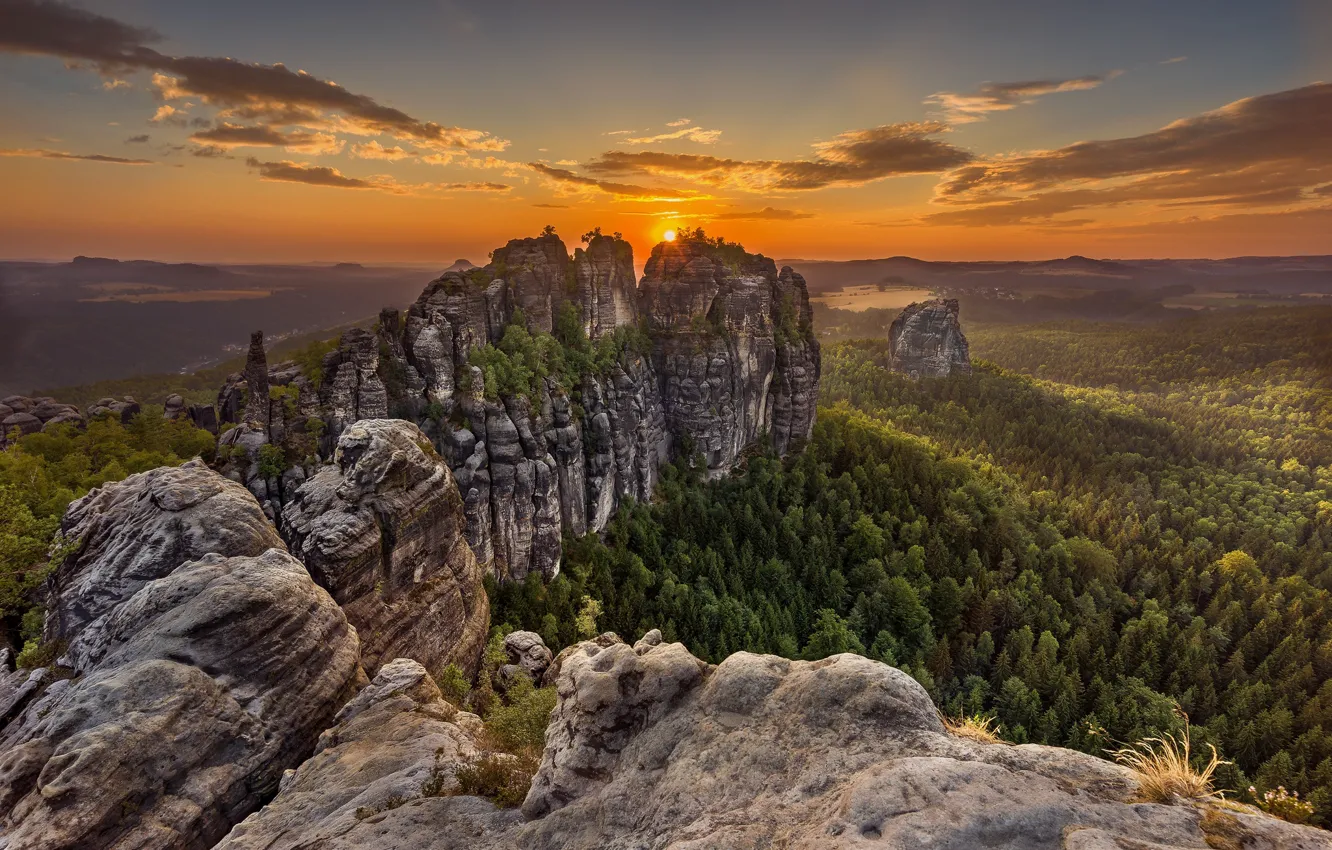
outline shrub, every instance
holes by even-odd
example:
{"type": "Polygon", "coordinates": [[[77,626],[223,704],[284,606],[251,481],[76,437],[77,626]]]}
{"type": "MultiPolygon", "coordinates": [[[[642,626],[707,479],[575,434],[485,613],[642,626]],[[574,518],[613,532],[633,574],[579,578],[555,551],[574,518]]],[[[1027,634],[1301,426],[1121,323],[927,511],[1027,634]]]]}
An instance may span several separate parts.
{"type": "Polygon", "coordinates": [[[1283,786],[1267,790],[1260,797],[1254,787],[1250,785],[1249,792],[1256,801],[1258,807],[1269,814],[1295,824],[1303,824],[1310,820],[1316,811],[1312,803],[1300,799],[1298,791],[1289,791],[1283,786]]]}
{"type": "Polygon", "coordinates": [[[435,677],[436,683],[446,699],[455,705],[460,707],[465,705],[471,690],[471,684],[463,670],[455,663],[450,663],[441,670],[435,677]]]}
{"type": "Polygon", "coordinates": [[[517,807],[522,803],[529,789],[538,765],[535,759],[507,754],[489,754],[476,762],[459,768],[456,774],[457,783],[456,794],[487,797],[503,808],[517,807]]]}

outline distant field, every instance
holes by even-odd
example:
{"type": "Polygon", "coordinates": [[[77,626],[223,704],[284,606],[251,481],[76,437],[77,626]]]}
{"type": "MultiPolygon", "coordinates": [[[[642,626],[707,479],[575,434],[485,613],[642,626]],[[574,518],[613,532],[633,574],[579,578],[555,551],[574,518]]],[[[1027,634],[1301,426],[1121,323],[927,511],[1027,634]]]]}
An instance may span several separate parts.
{"type": "Polygon", "coordinates": [[[859,312],[871,309],[901,309],[913,303],[929,299],[931,295],[931,290],[917,287],[888,287],[881,290],[875,285],[858,285],[844,287],[836,292],[813,297],[811,300],[830,308],[859,312]]]}
{"type": "Polygon", "coordinates": [[[273,290],[250,289],[252,290],[199,290],[177,291],[122,292],[81,299],[82,302],[101,303],[116,301],[130,303],[169,302],[184,303],[229,301],[266,298],[272,295],[273,290]]]}

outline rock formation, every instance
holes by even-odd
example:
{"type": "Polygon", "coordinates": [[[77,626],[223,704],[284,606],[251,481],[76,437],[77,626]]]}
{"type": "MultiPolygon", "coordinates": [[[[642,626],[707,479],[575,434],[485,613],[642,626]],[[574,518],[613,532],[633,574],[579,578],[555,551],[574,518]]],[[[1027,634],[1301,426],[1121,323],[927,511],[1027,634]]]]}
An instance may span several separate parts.
{"type": "Polygon", "coordinates": [[[1141,803],[1133,774],[1110,762],[1056,747],[976,743],[946,733],[927,694],[912,678],[894,668],[849,654],[808,663],[739,652],[714,668],[655,635],[631,647],[618,641],[585,642],[566,658],[558,677],[559,702],[547,730],[544,759],[521,810],[527,822],[476,797],[451,796],[456,771],[477,755],[477,717],[451,710],[416,664],[395,661],[350,705],[320,743],[320,752],[287,778],[274,801],[235,829],[219,847],[230,850],[445,848],[560,850],[567,848],[829,848],[852,847],[1095,850],[1243,847],[1247,850],[1328,850],[1328,833],[1270,818],[1244,806],[1141,803]]]}
{"type": "Polygon", "coordinates": [[[337,711],[363,679],[355,633],[334,601],[287,552],[250,495],[196,460],[177,468],[160,468],[102,487],[70,506],[61,529],[74,548],[50,580],[44,643],[62,650],[56,665],[30,674],[39,685],[11,705],[0,736],[0,843],[13,848],[208,848],[276,791],[281,773],[306,757],[337,711]]]}
{"type": "Polygon", "coordinates": [[[262,369],[263,351],[252,346],[246,370],[231,377],[218,396],[220,421],[236,424],[219,439],[231,462],[226,473],[247,486],[275,520],[346,428],[361,419],[391,417],[416,421],[451,467],[464,502],[468,539],[478,560],[500,579],[520,579],[533,571],[550,578],[559,570],[561,534],[601,530],[623,499],[650,499],[662,463],[686,451],[700,455],[712,475],[722,475],[738,461],[744,448],[765,436],[780,454],[807,438],[813,426],[820,364],[805,284],[799,275],[734,246],[688,239],[656,247],[641,285],[635,288],[632,248],[620,238],[596,235],[571,256],[557,235],[511,240],[482,268],[452,268],[430,283],[404,315],[386,309],[373,330],[357,328],[345,333],[314,376],[287,362],[262,369]],[[558,334],[565,344],[587,345],[579,371],[536,379],[528,392],[500,391],[498,374],[475,365],[480,348],[500,345],[518,318],[530,334],[558,334]],[[264,394],[247,392],[251,381],[268,385],[264,394]],[[575,342],[578,326],[587,340],[575,342]]]}
{"type": "Polygon", "coordinates": [[[282,531],[292,550],[342,607],[360,635],[363,664],[371,676],[387,661],[400,657],[414,659],[436,674],[448,663],[456,663],[470,674],[475,674],[489,629],[489,605],[482,583],[482,573],[465,538],[463,505],[449,469],[417,426],[401,420],[362,420],[341,433],[333,461],[298,488],[282,514],[282,531]]]}
{"type": "MultiPolygon", "coordinates": [[[[85,426],[87,421],[83,413],[74,405],[61,403],[50,397],[29,397],[14,395],[0,400],[0,449],[5,446],[10,435],[16,433],[23,436],[63,425],[85,426]]],[[[111,415],[126,425],[142,408],[132,397],[127,396],[122,400],[103,398],[89,408],[88,418],[111,415]]]]}
{"type": "Polygon", "coordinates": [[[916,378],[923,377],[944,377],[954,372],[969,373],[971,369],[968,344],[958,320],[959,305],[956,299],[937,299],[910,305],[892,323],[889,334],[892,368],[916,378]]]}

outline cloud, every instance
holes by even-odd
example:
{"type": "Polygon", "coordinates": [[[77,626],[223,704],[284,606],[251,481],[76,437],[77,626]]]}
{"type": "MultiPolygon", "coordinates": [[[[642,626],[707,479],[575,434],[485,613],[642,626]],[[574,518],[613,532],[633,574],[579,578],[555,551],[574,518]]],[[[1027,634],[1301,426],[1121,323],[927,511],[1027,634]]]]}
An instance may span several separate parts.
{"type": "Polygon", "coordinates": [[[365,143],[352,145],[351,150],[352,155],[359,158],[378,160],[397,161],[418,156],[417,152],[400,146],[386,147],[376,141],[372,140],[365,143]]]}
{"type": "Polygon", "coordinates": [[[154,160],[118,157],[98,154],[74,154],[66,152],[44,149],[0,149],[0,156],[13,157],[31,157],[64,160],[77,160],[124,165],[147,165],[156,164],[154,160]]]}
{"type": "Polygon", "coordinates": [[[125,143],[130,144],[135,144],[146,143],[150,141],[150,136],[147,134],[141,134],[130,137],[125,140],[125,143]]]}
{"type": "Polygon", "coordinates": [[[433,188],[443,191],[463,191],[497,193],[511,192],[513,187],[506,184],[491,182],[454,182],[450,183],[431,184],[433,188]]]}
{"type": "MultiPolygon", "coordinates": [[[[715,144],[723,131],[717,130],[709,130],[698,127],[687,127],[676,131],[645,137],[625,138],[624,143],[631,145],[641,145],[673,140],[684,140],[696,142],[702,144],[715,144]]],[[[674,122],[667,126],[675,126],[674,122]]]]}
{"type": "Polygon", "coordinates": [[[1076,211],[1127,205],[1253,207],[1308,203],[1332,177],[1332,84],[1317,83],[1304,87],[1239,100],[1212,111],[1173,122],[1151,133],[1115,139],[1079,142],[1057,149],[981,159],[954,170],[936,187],[936,203],[959,208],[927,215],[929,223],[984,225],[1048,222],[1055,216],[1076,211]]]}
{"type": "Polygon", "coordinates": [[[571,208],[570,205],[563,204],[541,203],[535,203],[530,206],[535,208],[550,209],[567,209],[571,208]]]}
{"type": "Polygon", "coordinates": [[[509,192],[513,188],[507,185],[491,182],[466,182],[410,184],[402,183],[388,175],[379,175],[363,178],[347,176],[336,168],[286,160],[278,161],[263,161],[251,157],[246,159],[247,166],[258,171],[261,180],[272,182],[286,182],[334,188],[349,189],[376,190],[399,195],[417,194],[439,191],[446,192],[459,191],[497,193],[509,192]]]}
{"type": "Polygon", "coordinates": [[[1036,99],[1050,94],[1093,89],[1121,74],[1121,70],[1102,75],[1089,75],[1075,78],[1056,80],[1039,80],[999,83],[987,83],[972,93],[938,92],[926,99],[926,104],[936,104],[943,110],[951,124],[969,123],[984,120],[990,112],[1010,110],[1020,105],[1032,103],[1036,99]]]}
{"type": "Polygon", "coordinates": [[[1186,56],[1178,56],[1163,60],[1158,64],[1166,65],[1170,64],[1174,64],[1186,61],[1188,57],[1186,56]]]}
{"type": "Polygon", "coordinates": [[[814,218],[814,214],[794,210],[774,208],[770,206],[756,211],[740,211],[717,214],[710,216],[715,220],[734,220],[738,221],[753,220],[788,221],[814,218]]]}
{"type": "Polygon", "coordinates": [[[692,119],[688,118],[681,118],[666,123],[666,126],[671,127],[680,127],[688,125],[692,123],[692,119]]]}
{"type": "Polygon", "coordinates": [[[127,81],[122,79],[111,79],[103,82],[101,87],[105,90],[110,91],[121,89],[130,88],[132,84],[127,81]]]}
{"type": "Polygon", "coordinates": [[[481,130],[447,126],[424,120],[304,72],[288,69],[285,65],[248,63],[227,57],[170,56],[150,47],[162,37],[151,29],[136,27],[53,0],[3,0],[4,26],[0,27],[0,51],[45,55],[93,65],[106,76],[137,70],[155,72],[154,81],[160,97],[169,100],[192,95],[222,110],[226,116],[278,126],[295,125],[360,135],[388,135],[433,147],[478,150],[503,150],[509,143],[481,130]]]}
{"type": "Polygon", "coordinates": [[[218,146],[223,148],[246,147],[283,147],[290,151],[298,151],[316,155],[340,152],[345,143],[331,134],[299,130],[295,131],[284,131],[261,125],[250,126],[221,122],[217,126],[196,132],[189,139],[197,144],[218,146]]]}
{"type": "Polygon", "coordinates": [[[599,191],[622,198],[646,200],[684,200],[701,199],[705,196],[671,189],[660,189],[596,179],[576,174],[566,169],[555,168],[539,162],[527,163],[528,167],[559,188],[575,191],[599,191]]]}
{"type": "Polygon", "coordinates": [[[640,131],[632,130],[617,130],[613,131],[608,131],[602,135],[626,135],[634,133],[640,131]]]}
{"type": "Polygon", "coordinates": [[[812,190],[836,186],[856,186],[898,175],[936,173],[966,164],[974,159],[972,154],[935,137],[949,130],[943,122],[914,122],[843,132],[829,141],[813,144],[814,158],[798,160],[734,160],[705,155],[656,152],[607,152],[583,166],[590,173],[609,175],[643,174],[682,179],[711,186],[728,186],[752,192],[812,190]]]}
{"type": "Polygon", "coordinates": [[[234,158],[228,154],[227,149],[212,145],[197,148],[190,151],[191,155],[195,157],[206,158],[225,158],[229,159],[234,158]]]}

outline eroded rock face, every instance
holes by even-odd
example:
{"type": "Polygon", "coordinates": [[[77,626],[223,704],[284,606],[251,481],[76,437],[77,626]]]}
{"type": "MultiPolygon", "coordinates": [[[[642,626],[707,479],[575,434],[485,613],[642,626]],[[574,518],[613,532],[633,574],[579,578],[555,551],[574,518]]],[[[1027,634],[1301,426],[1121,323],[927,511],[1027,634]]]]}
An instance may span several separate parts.
{"type": "Polygon", "coordinates": [[[463,498],[468,539],[478,560],[500,580],[520,580],[534,572],[551,579],[560,569],[562,535],[601,531],[624,499],[651,499],[660,466],[684,450],[701,451],[713,476],[728,472],[745,447],[766,434],[780,454],[798,445],[812,432],[820,366],[804,280],[796,273],[738,249],[687,241],[657,246],[641,286],[635,288],[632,248],[618,237],[595,235],[571,256],[557,235],[509,241],[483,268],[451,268],[429,284],[405,314],[386,309],[374,330],[352,329],[323,360],[318,389],[292,362],[267,368],[268,399],[257,402],[247,388],[265,358],[253,349],[244,374],[233,375],[219,395],[220,418],[241,425],[220,439],[231,454],[226,473],[253,491],[269,515],[278,520],[300,483],[317,473],[310,446],[327,459],[341,433],[356,420],[389,416],[416,422],[450,466],[463,498]],[[578,323],[599,354],[596,366],[563,382],[553,376],[527,393],[501,396],[470,358],[482,346],[500,344],[508,327],[521,317],[532,333],[552,333],[558,321],[578,323]],[[274,475],[273,462],[287,464],[287,472],[274,475]]]}
{"type": "Polygon", "coordinates": [[[780,452],[797,440],[807,438],[813,429],[821,355],[812,328],[812,316],[804,280],[787,266],[779,272],[771,259],[690,240],[657,244],[646,266],[640,289],[644,312],[656,337],[652,358],[658,376],[667,429],[677,443],[687,443],[702,454],[711,475],[725,474],[760,433],[768,432],[780,452]]]}
{"type": "Polygon", "coordinates": [[[275,791],[283,770],[299,763],[362,679],[356,634],[335,602],[284,549],[249,493],[195,461],[178,468],[155,469],[100,488],[72,505],[63,523],[63,534],[79,544],[50,581],[51,604],[43,640],[67,647],[57,671],[42,671],[43,685],[0,731],[0,808],[5,846],[31,848],[207,848],[275,791]]]}
{"type": "Polygon", "coordinates": [[[360,635],[363,663],[371,674],[396,657],[412,658],[436,672],[452,662],[473,674],[477,668],[489,625],[489,605],[482,583],[482,573],[466,539],[462,499],[449,470],[417,426],[405,421],[380,419],[359,421],[342,433],[332,462],[299,487],[282,513],[282,529],[288,543],[316,579],[343,608],[360,635]]]}
{"type": "Polygon", "coordinates": [[[424,796],[420,779],[437,765],[446,794],[460,765],[475,757],[477,719],[443,704],[419,665],[395,660],[342,714],[313,757],[283,783],[283,790],[269,806],[235,829],[222,848],[458,848],[518,850],[681,848],[692,850],[816,849],[849,847],[1040,850],[1118,850],[1242,846],[1250,850],[1324,850],[1332,846],[1327,833],[1243,811],[1135,802],[1136,782],[1128,771],[1110,762],[1060,748],[977,744],[946,733],[927,694],[912,678],[894,668],[849,654],[809,663],[740,652],[714,668],[651,632],[631,647],[610,634],[562,652],[557,678],[559,701],[548,727],[543,761],[522,808],[526,823],[478,798],[424,796]]]}
{"type": "Polygon", "coordinates": [[[937,299],[910,305],[892,323],[889,334],[892,368],[915,377],[943,377],[955,372],[969,373],[971,369],[968,343],[962,332],[958,318],[959,307],[957,299],[937,299]]]}
{"type": "Polygon", "coordinates": [[[487,846],[523,821],[517,812],[499,810],[486,800],[473,797],[422,796],[422,786],[436,774],[441,789],[453,787],[457,768],[480,757],[476,739],[481,720],[446,703],[423,666],[403,658],[384,665],[372,683],[339,713],[335,725],[322,736],[316,754],[283,780],[281,793],[266,807],[235,827],[216,850],[293,850],[318,847],[322,850],[397,850],[410,847],[437,850],[465,850],[487,846]]]}

